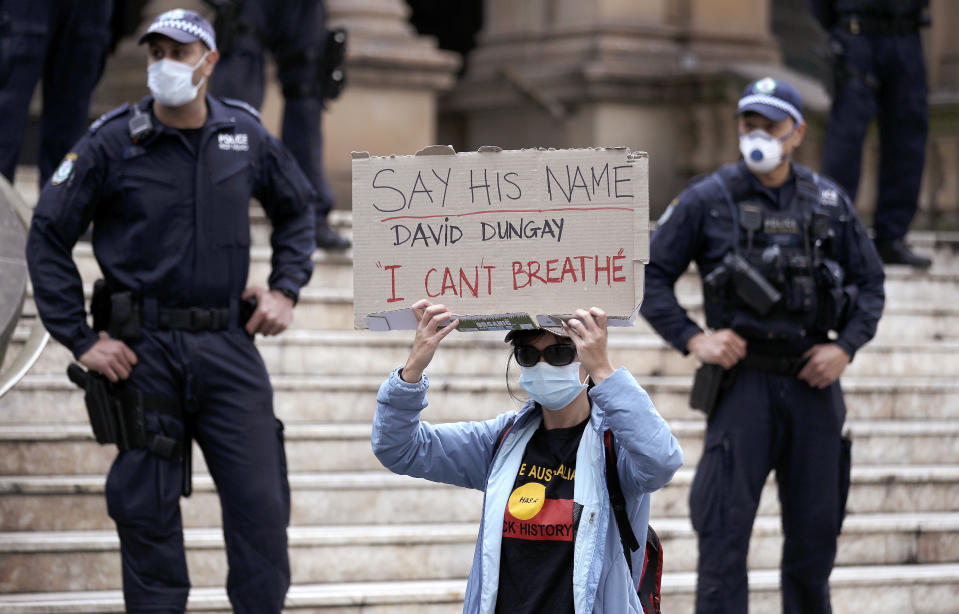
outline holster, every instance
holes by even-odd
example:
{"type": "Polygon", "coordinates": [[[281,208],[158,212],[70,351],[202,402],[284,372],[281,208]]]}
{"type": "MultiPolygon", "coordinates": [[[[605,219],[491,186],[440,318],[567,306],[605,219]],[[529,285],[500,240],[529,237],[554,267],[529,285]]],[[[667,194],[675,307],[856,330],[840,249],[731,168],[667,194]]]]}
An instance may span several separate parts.
{"type": "Polygon", "coordinates": [[[71,381],[85,390],[85,403],[95,439],[100,444],[116,444],[119,450],[144,448],[166,460],[174,460],[182,457],[184,446],[182,442],[160,433],[147,432],[144,411],[151,410],[170,415],[182,421],[182,411],[177,402],[147,395],[112,383],[103,375],[83,369],[73,362],[66,371],[71,381]]]}
{"type": "Polygon", "coordinates": [[[133,343],[139,341],[142,335],[140,302],[135,294],[129,291],[112,292],[104,279],[95,281],[91,301],[90,311],[93,317],[93,329],[97,331],[106,331],[111,338],[121,340],[127,343],[133,343]]]}
{"type": "Polygon", "coordinates": [[[726,370],[719,364],[704,363],[695,372],[689,403],[692,408],[702,411],[710,418],[717,405],[725,376],[726,370]]]}
{"type": "Polygon", "coordinates": [[[324,56],[323,87],[323,100],[333,100],[340,96],[346,84],[346,72],[345,67],[347,36],[347,31],[342,28],[335,28],[328,31],[325,45],[324,56]]]}
{"type": "Polygon", "coordinates": [[[111,293],[110,300],[111,307],[109,324],[107,330],[110,337],[129,343],[141,340],[141,319],[139,302],[130,291],[111,293]]]}

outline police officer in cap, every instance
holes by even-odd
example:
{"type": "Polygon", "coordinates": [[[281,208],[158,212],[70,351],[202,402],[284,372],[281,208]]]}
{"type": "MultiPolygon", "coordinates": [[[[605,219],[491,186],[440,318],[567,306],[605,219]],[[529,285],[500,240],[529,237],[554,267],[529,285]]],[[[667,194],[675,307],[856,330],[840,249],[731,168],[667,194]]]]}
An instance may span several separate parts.
{"type": "Polygon", "coordinates": [[[148,446],[120,451],[105,483],[108,511],[116,523],[121,545],[124,595],[128,612],[184,612],[189,588],[179,503],[186,462],[161,442],[177,441],[188,452],[191,435],[200,445],[220,499],[229,570],[226,588],[235,612],[262,614],[281,610],[290,579],[286,531],[291,510],[281,423],[274,417],[271,384],[252,336],[280,334],[290,323],[298,292],[312,274],[314,191],[287,150],[263,128],[255,111],[243,103],[206,96],[206,86],[218,58],[213,28],[194,11],[174,10],[159,15],[139,41],[148,47],[146,79],[152,95],[100,117],[64,159],[40,197],[29,234],[27,253],[38,311],[53,336],[72,351],[82,364],[116,382],[119,397],[142,403],[148,446]],[[82,282],[71,256],[71,247],[92,220],[94,252],[106,279],[97,299],[110,305],[104,331],[98,333],[87,324],[82,282]],[[259,199],[272,223],[272,269],[267,288],[247,284],[250,250],[249,210],[251,197],[259,199]],[[150,410],[179,406],[183,412],[150,410]]]}
{"type": "Polygon", "coordinates": [[[833,564],[848,485],[850,451],[840,435],[846,411],[838,379],[859,348],[873,337],[884,303],[882,263],[847,197],[835,183],[790,160],[792,152],[800,145],[806,130],[798,91],[786,82],[765,78],[749,85],[738,103],[737,121],[742,159],[690,184],[665,211],[652,238],[642,314],[665,340],[685,354],[692,353],[703,363],[694,382],[692,403],[709,413],[705,443],[690,495],[691,519],[699,540],[697,614],[747,612],[748,596],[746,560],[750,535],[761,492],[770,469],[776,471],[783,517],[782,590],[784,611],[790,614],[830,613],[828,580],[833,564]],[[703,278],[707,331],[696,324],[677,301],[673,286],[693,260],[703,278]]]}
{"type": "Polygon", "coordinates": [[[883,262],[929,268],[931,260],[912,251],[903,240],[916,213],[924,164],[928,127],[928,112],[925,61],[918,29],[928,23],[927,12],[929,0],[808,0],[819,23],[830,33],[830,48],[833,65],[833,103],[824,141],[823,173],[835,179],[854,201],[859,184],[863,141],[872,118],[878,114],[880,148],[878,195],[873,224],[876,245],[883,262]]]}

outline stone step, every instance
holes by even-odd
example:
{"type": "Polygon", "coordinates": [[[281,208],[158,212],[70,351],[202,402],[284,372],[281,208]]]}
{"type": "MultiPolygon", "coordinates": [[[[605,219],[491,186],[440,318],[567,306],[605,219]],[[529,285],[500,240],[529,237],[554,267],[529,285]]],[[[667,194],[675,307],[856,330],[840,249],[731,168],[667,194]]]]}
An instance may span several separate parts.
{"type": "MultiPolygon", "coordinates": [[[[482,504],[482,493],[380,471],[291,473],[289,479],[292,492],[292,525],[380,524],[478,522],[482,504]]],[[[114,525],[105,512],[104,475],[69,475],[25,476],[0,476],[0,531],[47,531],[109,529],[114,525]]],[[[959,466],[877,466],[853,466],[851,491],[847,508],[850,514],[914,512],[949,512],[959,509],[959,466]]],[[[194,475],[194,494],[181,502],[184,525],[190,527],[219,526],[219,509],[212,481],[208,475],[194,475]]],[[[655,518],[670,517],[688,518],[688,495],[693,476],[692,467],[679,470],[672,482],[652,497],[652,513],[655,518]]],[[[771,475],[762,495],[758,512],[763,515],[776,515],[778,508],[776,489],[771,475]]]]}
{"type": "MultiPolygon", "coordinates": [[[[116,447],[96,445],[88,423],[75,424],[0,426],[0,475],[106,474],[116,454],[116,447]]],[[[959,421],[848,421],[846,426],[854,442],[854,462],[859,466],[893,464],[904,465],[959,464],[959,421]]],[[[369,422],[356,424],[286,423],[285,446],[288,467],[290,472],[363,471],[380,469],[381,465],[372,452],[370,442],[369,422]]],[[[702,420],[673,420],[670,425],[683,450],[686,466],[695,466],[701,455],[705,425],[702,420]]],[[[208,471],[198,446],[194,445],[193,462],[194,473],[199,475],[208,471]]]]}
{"type": "MultiPolygon", "coordinates": [[[[928,298],[924,301],[905,294],[900,300],[890,299],[886,304],[885,314],[878,326],[877,339],[942,340],[959,340],[959,300],[928,298]]],[[[294,313],[293,328],[328,330],[351,330],[355,328],[354,321],[352,294],[337,288],[327,289],[308,287],[301,292],[300,300],[294,313]]],[[[705,322],[700,300],[692,296],[689,300],[681,299],[691,318],[700,323],[705,322]]],[[[640,315],[633,326],[618,328],[625,333],[655,334],[651,327],[640,315]]],[[[31,298],[25,304],[25,311],[35,313],[31,298]]]]}
{"type": "MultiPolygon", "coordinates": [[[[913,340],[917,342],[945,340],[959,340],[959,293],[955,296],[944,290],[937,296],[924,296],[906,289],[897,294],[890,291],[887,284],[887,300],[883,318],[879,322],[876,341],[891,340],[913,340]]],[[[333,280],[329,286],[317,276],[301,292],[291,329],[324,330],[354,330],[352,285],[346,286],[349,271],[337,265],[321,265],[322,273],[330,272],[333,280]]],[[[680,294],[681,302],[695,321],[704,322],[701,297],[694,293],[680,294]]],[[[618,328],[623,333],[656,334],[642,317],[638,317],[634,326],[618,328]]],[[[32,298],[32,288],[28,288],[23,310],[24,315],[32,319],[36,316],[36,307],[32,298]]],[[[92,280],[88,280],[85,291],[87,305],[91,294],[92,280]]],[[[335,262],[338,256],[313,257],[326,262],[335,262]]],[[[959,289],[959,272],[951,283],[959,289]]]]}
{"type": "MultiPolygon", "coordinates": [[[[387,376],[381,375],[322,376],[272,376],[275,411],[287,423],[370,423],[374,412],[376,391],[387,376]]],[[[843,380],[848,420],[959,420],[959,380],[946,378],[880,378],[850,377],[843,380]]],[[[87,420],[82,392],[62,375],[28,375],[0,400],[0,424],[12,425],[49,424],[82,424],[87,420]]],[[[430,405],[423,413],[424,419],[439,422],[492,418],[502,412],[519,409],[522,402],[509,396],[504,376],[432,376],[429,395],[430,405]]],[[[653,376],[637,375],[637,379],[648,392],[661,414],[669,420],[702,420],[702,414],[688,408],[691,379],[687,376],[653,376]]],[[[511,387],[518,396],[524,393],[514,382],[511,387]]]]}
{"type": "MultiPolygon", "coordinates": [[[[947,268],[933,268],[927,271],[918,271],[908,267],[887,267],[885,286],[887,304],[897,304],[904,298],[920,304],[930,301],[943,306],[954,304],[953,299],[959,298],[959,257],[956,266],[947,268]]],[[[313,256],[315,269],[309,287],[316,288],[353,288],[352,259],[352,250],[341,252],[328,252],[319,249],[313,256]]],[[[264,284],[271,272],[269,239],[263,242],[255,243],[251,249],[251,258],[249,282],[264,284]]],[[[81,241],[74,248],[73,255],[81,275],[87,285],[102,276],[90,243],[81,241]]],[[[677,281],[675,289],[683,305],[701,302],[702,290],[701,281],[694,264],[677,281]]],[[[349,227],[345,227],[341,217],[336,230],[348,235],[349,227]]]]}
{"type": "MultiPolygon", "coordinates": [[[[468,574],[477,533],[475,524],[460,524],[291,527],[288,532],[292,582],[298,584],[352,582],[370,582],[385,578],[400,581],[463,578],[468,574]]],[[[122,585],[118,539],[114,530],[99,531],[0,533],[0,593],[119,589],[122,585]]],[[[226,575],[227,565],[222,533],[219,528],[186,529],[184,537],[191,584],[196,587],[221,585],[226,575]]]]}
{"type": "MultiPolygon", "coordinates": [[[[271,244],[272,226],[259,207],[254,207],[251,211],[250,240],[253,247],[257,247],[268,248],[271,244]]],[[[328,219],[328,222],[337,233],[352,240],[352,222],[350,218],[348,225],[343,223],[344,214],[349,215],[347,211],[334,211],[328,219]]]]}
{"type": "MultiPolygon", "coordinates": [[[[275,337],[258,337],[257,345],[270,373],[276,375],[343,374],[387,374],[395,367],[406,362],[412,343],[412,330],[377,333],[366,331],[318,331],[295,329],[275,337]]],[[[859,351],[845,373],[846,377],[866,376],[879,377],[959,377],[959,361],[950,360],[959,350],[959,340],[914,342],[910,340],[899,341],[887,338],[869,343],[859,351]]],[[[492,375],[504,372],[510,351],[501,331],[453,334],[445,339],[429,368],[430,375],[492,375]]],[[[683,356],[655,335],[628,333],[615,329],[610,332],[609,351],[612,364],[625,366],[638,373],[653,375],[692,375],[698,363],[692,356],[683,356]]],[[[52,341],[31,373],[61,374],[72,360],[72,353],[52,341]]],[[[26,330],[20,329],[15,336],[21,345],[26,338],[26,330]]]]}
{"type": "MultiPolygon", "coordinates": [[[[313,255],[314,270],[309,287],[324,288],[352,288],[353,283],[352,264],[352,255],[350,251],[342,252],[327,252],[319,249],[313,255]]],[[[81,242],[74,247],[73,255],[81,276],[88,286],[103,276],[93,255],[91,243],[81,242]]],[[[271,249],[267,246],[254,246],[251,250],[251,259],[248,283],[266,285],[271,271],[271,249]]]]}
{"type": "MultiPolygon", "coordinates": [[[[875,614],[899,614],[906,612],[929,614],[953,614],[952,606],[959,601],[959,564],[931,564],[927,565],[908,565],[837,567],[830,578],[832,608],[836,614],[854,614],[865,611],[875,614]]],[[[287,596],[285,611],[318,614],[455,614],[462,612],[466,579],[406,582],[383,582],[304,585],[293,585],[287,596]]],[[[0,595],[0,614],[113,614],[125,612],[120,591],[77,591],[52,593],[25,593],[0,595]]],[[[750,612],[780,612],[779,572],[776,568],[749,571],[750,612]]],[[[672,614],[693,614],[695,598],[695,572],[663,573],[663,604],[672,614]]],[[[223,588],[199,588],[191,589],[188,611],[212,614],[229,614],[232,610],[223,588]]]]}
{"type": "MultiPolygon", "coordinates": [[[[293,584],[352,582],[371,582],[383,578],[404,581],[463,578],[468,574],[477,535],[477,525],[473,523],[364,526],[329,526],[291,527],[288,532],[293,584]]],[[[121,589],[119,545],[115,530],[95,531],[0,533],[0,593],[121,589]]],[[[956,534],[959,529],[959,516],[950,513],[926,514],[871,514],[847,517],[840,537],[836,565],[843,566],[957,563],[956,534]]],[[[184,537],[192,586],[204,587],[221,585],[226,571],[226,557],[220,528],[186,529],[184,537]]],[[[654,519],[654,525],[663,542],[666,573],[695,571],[697,552],[696,537],[688,519],[654,519]]],[[[754,526],[748,561],[750,569],[776,568],[780,559],[782,543],[779,517],[758,517],[754,526]]]]}
{"type": "MultiPolygon", "coordinates": [[[[418,614],[458,614],[462,612],[465,589],[465,579],[400,582],[338,583],[326,585],[292,585],[287,595],[284,611],[305,614],[418,614]]],[[[27,593],[0,595],[0,614],[118,614],[126,612],[121,591],[86,591],[27,593]]],[[[191,588],[187,612],[203,612],[207,614],[231,614],[233,610],[223,588],[191,588]]]]}

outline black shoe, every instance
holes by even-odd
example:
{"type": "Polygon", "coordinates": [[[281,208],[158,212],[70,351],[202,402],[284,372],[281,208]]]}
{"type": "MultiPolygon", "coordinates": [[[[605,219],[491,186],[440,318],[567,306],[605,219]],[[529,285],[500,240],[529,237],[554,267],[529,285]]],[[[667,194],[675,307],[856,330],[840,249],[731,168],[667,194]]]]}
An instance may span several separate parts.
{"type": "Polygon", "coordinates": [[[349,239],[338,234],[334,231],[324,222],[317,224],[315,238],[317,248],[327,250],[340,251],[348,249],[352,244],[349,239]]]}
{"type": "Polygon", "coordinates": [[[917,254],[910,249],[902,239],[891,241],[876,241],[876,248],[881,258],[885,264],[903,264],[918,268],[925,269],[929,268],[932,263],[931,259],[917,254]]]}

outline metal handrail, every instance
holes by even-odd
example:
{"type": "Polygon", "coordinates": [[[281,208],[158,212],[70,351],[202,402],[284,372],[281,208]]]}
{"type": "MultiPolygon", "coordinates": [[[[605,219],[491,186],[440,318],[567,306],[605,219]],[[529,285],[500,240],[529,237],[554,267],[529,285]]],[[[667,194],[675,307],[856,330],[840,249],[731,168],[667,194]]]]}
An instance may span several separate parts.
{"type": "MultiPolygon", "coordinates": [[[[32,327],[26,342],[8,368],[0,373],[0,398],[22,379],[38,359],[49,339],[49,335],[38,318],[32,327]]],[[[0,177],[0,198],[11,204],[24,226],[25,230],[29,228],[32,212],[19,194],[1,174],[0,177]]]]}

